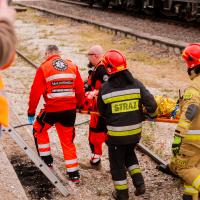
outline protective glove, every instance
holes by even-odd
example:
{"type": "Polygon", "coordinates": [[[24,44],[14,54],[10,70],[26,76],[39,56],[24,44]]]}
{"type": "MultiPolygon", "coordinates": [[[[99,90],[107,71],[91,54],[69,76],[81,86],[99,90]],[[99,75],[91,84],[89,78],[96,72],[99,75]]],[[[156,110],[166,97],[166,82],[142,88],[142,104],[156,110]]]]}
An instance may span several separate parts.
{"type": "Polygon", "coordinates": [[[33,124],[35,117],[36,116],[28,116],[28,122],[31,124],[33,124]]]}
{"type": "Polygon", "coordinates": [[[177,115],[177,114],[180,110],[180,106],[178,105],[177,104],[175,108],[171,113],[172,118],[174,118],[175,119],[177,115]]]}
{"type": "Polygon", "coordinates": [[[179,135],[175,134],[174,137],[174,139],[172,143],[172,152],[174,156],[178,155],[179,153],[180,148],[182,141],[182,137],[179,135]]]}
{"type": "Polygon", "coordinates": [[[92,89],[91,87],[88,83],[88,81],[84,81],[84,86],[85,92],[93,90],[92,89]]]}

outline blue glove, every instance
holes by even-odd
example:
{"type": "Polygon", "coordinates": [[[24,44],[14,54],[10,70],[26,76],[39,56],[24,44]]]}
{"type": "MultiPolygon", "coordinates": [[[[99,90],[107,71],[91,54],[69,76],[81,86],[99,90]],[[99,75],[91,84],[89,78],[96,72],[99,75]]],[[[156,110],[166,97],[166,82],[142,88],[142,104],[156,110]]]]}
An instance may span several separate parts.
{"type": "Polygon", "coordinates": [[[33,124],[35,117],[36,116],[28,116],[28,120],[29,124],[33,124]]]}
{"type": "Polygon", "coordinates": [[[171,113],[172,118],[174,118],[175,119],[178,111],[180,111],[180,106],[178,105],[177,104],[175,108],[171,113]]]}

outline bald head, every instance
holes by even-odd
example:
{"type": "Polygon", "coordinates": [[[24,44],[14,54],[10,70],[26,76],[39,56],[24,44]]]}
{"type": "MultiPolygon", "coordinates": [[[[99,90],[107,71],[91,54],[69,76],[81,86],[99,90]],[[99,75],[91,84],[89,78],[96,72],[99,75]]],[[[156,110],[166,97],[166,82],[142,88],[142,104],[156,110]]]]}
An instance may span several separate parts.
{"type": "Polygon", "coordinates": [[[102,55],[104,53],[103,48],[99,45],[95,45],[93,46],[89,49],[88,55],[89,54],[93,54],[102,55]]]}
{"type": "Polygon", "coordinates": [[[96,66],[101,60],[103,56],[104,52],[103,48],[99,45],[95,45],[91,47],[88,52],[88,58],[90,62],[93,66],[96,66]]]}

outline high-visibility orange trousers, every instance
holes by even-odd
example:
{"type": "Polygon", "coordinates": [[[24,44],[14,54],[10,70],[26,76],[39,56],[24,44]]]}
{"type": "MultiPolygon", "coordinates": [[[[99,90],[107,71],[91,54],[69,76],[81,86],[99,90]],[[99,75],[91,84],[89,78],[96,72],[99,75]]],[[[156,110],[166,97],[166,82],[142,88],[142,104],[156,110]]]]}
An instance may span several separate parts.
{"type": "MultiPolygon", "coordinates": [[[[79,168],[77,159],[76,148],[73,142],[74,136],[75,136],[74,127],[63,126],[61,123],[55,123],[55,125],[60,141],[62,148],[65,161],[66,169],[67,167],[67,172],[73,172],[78,170],[79,168]]],[[[41,112],[38,117],[33,126],[34,130],[34,135],[36,139],[36,143],[37,149],[39,154],[42,158],[46,156],[51,156],[50,142],[48,133],[48,129],[52,127],[53,126],[45,122],[40,120],[41,112]]]]}
{"type": "Polygon", "coordinates": [[[90,124],[89,137],[89,141],[91,150],[93,154],[100,155],[101,157],[102,153],[102,146],[106,139],[106,125],[103,118],[95,114],[91,114],[90,124]]]}

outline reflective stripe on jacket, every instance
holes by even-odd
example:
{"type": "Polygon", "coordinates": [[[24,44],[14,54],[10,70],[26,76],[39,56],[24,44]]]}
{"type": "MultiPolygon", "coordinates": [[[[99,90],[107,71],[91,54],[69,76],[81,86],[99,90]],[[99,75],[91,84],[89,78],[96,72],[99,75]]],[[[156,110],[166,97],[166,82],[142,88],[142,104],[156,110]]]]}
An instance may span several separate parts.
{"type": "Polygon", "coordinates": [[[64,100],[76,103],[75,94],[75,89],[74,84],[76,77],[76,66],[72,63],[63,61],[59,56],[48,62],[44,63],[41,67],[46,81],[46,97],[45,99],[47,104],[52,102],[51,101],[59,100],[63,101],[64,100]]]}
{"type": "Polygon", "coordinates": [[[188,140],[199,141],[200,141],[200,130],[188,130],[187,134],[184,135],[184,139],[188,140]]]}
{"type": "MultiPolygon", "coordinates": [[[[115,91],[102,95],[102,98],[105,104],[110,104],[112,114],[118,114],[119,119],[121,114],[121,116],[131,117],[131,113],[133,114],[134,111],[137,112],[139,111],[139,100],[141,97],[139,88],[135,89],[129,89],[117,91],[115,91]]],[[[108,125],[107,127],[108,131],[107,134],[111,136],[129,136],[141,133],[142,129],[142,125],[141,122],[139,123],[134,124],[119,126],[120,125],[114,123],[112,126],[108,125]]],[[[126,121],[125,117],[122,121],[126,121]]]]}
{"type": "Polygon", "coordinates": [[[154,99],[153,95],[150,94],[148,90],[144,87],[142,83],[135,79],[134,80],[134,84],[125,85],[123,82],[123,88],[115,87],[115,84],[112,84],[113,79],[109,79],[108,82],[104,83],[101,88],[99,93],[98,100],[98,106],[100,113],[106,120],[107,125],[108,143],[111,144],[121,145],[134,143],[140,140],[140,133],[142,132],[142,128],[143,114],[142,105],[144,105],[148,112],[152,113],[156,111],[157,105],[154,99]]]}
{"type": "Polygon", "coordinates": [[[34,115],[41,95],[43,95],[45,102],[45,112],[58,112],[66,110],[71,110],[76,109],[77,104],[79,106],[83,104],[84,96],[84,84],[79,72],[77,66],[73,64],[70,60],[65,61],[61,59],[60,55],[52,55],[44,62],[40,66],[37,71],[32,85],[29,100],[29,107],[28,111],[29,115],[34,115]]]}

